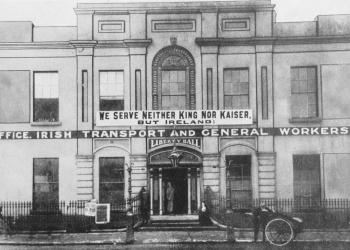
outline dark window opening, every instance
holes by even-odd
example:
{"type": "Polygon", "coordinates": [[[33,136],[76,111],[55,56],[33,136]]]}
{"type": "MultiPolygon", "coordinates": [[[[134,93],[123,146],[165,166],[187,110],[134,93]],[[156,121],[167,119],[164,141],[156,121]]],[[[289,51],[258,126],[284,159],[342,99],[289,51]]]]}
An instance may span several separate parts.
{"type": "Polygon", "coordinates": [[[116,203],[124,200],[124,162],[125,162],[123,157],[103,157],[99,159],[99,203],[116,203]]]}
{"type": "Polygon", "coordinates": [[[59,177],[58,173],[59,159],[57,158],[35,158],[33,162],[33,195],[33,206],[34,210],[46,210],[49,208],[50,210],[54,209],[58,209],[59,195],[59,177]]]}
{"type": "Polygon", "coordinates": [[[241,203],[250,202],[252,199],[252,193],[251,170],[251,155],[240,155],[238,156],[226,156],[227,172],[226,171],[227,177],[227,204],[232,206],[236,203],[241,203]]]}

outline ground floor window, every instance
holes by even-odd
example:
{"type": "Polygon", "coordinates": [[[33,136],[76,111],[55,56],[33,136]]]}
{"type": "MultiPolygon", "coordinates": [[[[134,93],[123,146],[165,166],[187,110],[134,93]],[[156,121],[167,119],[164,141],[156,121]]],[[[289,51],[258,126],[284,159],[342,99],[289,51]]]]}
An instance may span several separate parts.
{"type": "Polygon", "coordinates": [[[124,157],[100,157],[99,160],[99,199],[100,203],[115,203],[124,200],[124,164],[125,162],[124,157]]]}
{"type": "Polygon", "coordinates": [[[231,206],[236,205],[233,203],[242,202],[240,203],[246,202],[250,202],[252,198],[252,193],[251,170],[251,155],[244,155],[234,156],[230,156],[226,156],[227,172],[227,189],[226,187],[227,193],[226,195],[227,199],[227,204],[231,206]]]}
{"type": "Polygon", "coordinates": [[[300,206],[305,206],[310,207],[310,205],[317,205],[321,198],[320,170],[320,154],[311,154],[309,155],[293,155],[293,162],[294,184],[294,199],[296,203],[300,206]]]}
{"type": "Polygon", "coordinates": [[[33,171],[34,175],[33,184],[33,201],[34,209],[40,209],[40,207],[46,206],[52,204],[58,203],[59,197],[59,177],[58,173],[59,159],[57,158],[35,158],[33,162],[33,171]]]}

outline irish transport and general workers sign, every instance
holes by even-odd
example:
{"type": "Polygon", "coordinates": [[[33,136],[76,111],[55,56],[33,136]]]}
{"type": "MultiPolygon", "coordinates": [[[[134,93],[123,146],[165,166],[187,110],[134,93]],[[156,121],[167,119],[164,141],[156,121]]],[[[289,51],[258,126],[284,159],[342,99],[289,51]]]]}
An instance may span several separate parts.
{"type": "Polygon", "coordinates": [[[0,131],[0,140],[47,139],[73,139],[116,138],[167,138],[200,137],[243,137],[248,136],[252,137],[257,136],[335,136],[350,135],[350,126],[344,126],[340,127],[335,126],[333,127],[286,127],[264,128],[217,128],[175,129],[154,129],[150,128],[138,129],[96,130],[78,130],[56,131],[0,131]]]}

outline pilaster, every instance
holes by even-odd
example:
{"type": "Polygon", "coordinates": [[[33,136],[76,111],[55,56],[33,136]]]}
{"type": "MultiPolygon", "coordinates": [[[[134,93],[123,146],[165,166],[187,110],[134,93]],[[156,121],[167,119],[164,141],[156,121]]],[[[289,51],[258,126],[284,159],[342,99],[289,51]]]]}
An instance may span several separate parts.
{"type": "Polygon", "coordinates": [[[258,158],[258,166],[259,172],[258,176],[259,182],[259,198],[262,199],[274,199],[276,196],[276,153],[270,152],[260,152],[257,154],[258,158]]]}

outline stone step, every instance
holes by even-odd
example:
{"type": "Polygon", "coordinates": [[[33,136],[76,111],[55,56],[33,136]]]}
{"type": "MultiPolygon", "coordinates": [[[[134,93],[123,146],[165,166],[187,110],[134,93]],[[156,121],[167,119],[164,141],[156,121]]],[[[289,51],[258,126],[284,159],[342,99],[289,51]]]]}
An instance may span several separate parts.
{"type": "Polygon", "coordinates": [[[163,226],[161,227],[148,225],[140,228],[141,231],[218,231],[222,230],[215,226],[199,226],[201,225],[195,226],[163,226]]]}
{"type": "Polygon", "coordinates": [[[157,221],[174,220],[180,221],[185,220],[185,221],[192,220],[198,220],[199,218],[199,216],[197,215],[153,215],[150,217],[151,221],[157,221]]]}
{"type": "Polygon", "coordinates": [[[199,221],[197,220],[190,221],[182,220],[181,221],[173,220],[169,221],[171,220],[154,221],[151,220],[150,223],[155,224],[199,224],[199,221]]]}

